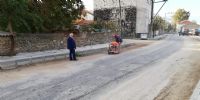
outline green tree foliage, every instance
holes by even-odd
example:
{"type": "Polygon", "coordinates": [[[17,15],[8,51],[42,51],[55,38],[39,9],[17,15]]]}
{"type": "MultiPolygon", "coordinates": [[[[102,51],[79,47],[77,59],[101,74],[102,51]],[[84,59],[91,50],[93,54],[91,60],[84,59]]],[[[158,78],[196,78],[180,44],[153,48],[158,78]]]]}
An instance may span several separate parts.
{"type": "Polygon", "coordinates": [[[164,29],[165,33],[166,32],[174,31],[176,28],[174,25],[168,22],[166,22],[164,29]]]}
{"type": "Polygon", "coordinates": [[[190,12],[187,11],[183,9],[178,9],[175,13],[173,17],[173,20],[175,24],[179,22],[184,20],[188,20],[190,16],[190,12]]]}
{"type": "Polygon", "coordinates": [[[160,30],[167,32],[173,31],[175,28],[176,27],[172,25],[174,24],[172,24],[169,22],[168,22],[161,17],[160,16],[156,16],[153,21],[153,33],[155,33],[155,31],[160,30]]]}
{"type": "Polygon", "coordinates": [[[164,29],[166,25],[166,21],[161,17],[160,16],[156,16],[153,21],[153,32],[155,32],[155,31],[160,29],[164,29]]]}
{"type": "Polygon", "coordinates": [[[5,30],[9,30],[12,34],[13,32],[13,28],[14,30],[19,28],[19,26],[27,24],[26,22],[25,24],[25,19],[23,19],[23,16],[25,16],[27,12],[28,8],[27,10],[28,7],[26,3],[26,0],[0,0],[0,21],[1,29],[5,30]]]}
{"type": "Polygon", "coordinates": [[[109,31],[116,32],[117,26],[116,24],[111,21],[107,21],[105,22],[101,21],[97,21],[90,25],[90,27],[91,27],[95,30],[93,31],[97,30],[95,31],[99,30],[97,31],[102,32],[104,30],[105,31],[109,31]]]}
{"type": "Polygon", "coordinates": [[[84,7],[81,0],[43,0],[37,1],[39,0],[34,0],[32,4],[32,9],[37,9],[37,11],[44,21],[43,25],[45,30],[55,31],[59,31],[64,29],[64,28],[72,26],[71,25],[72,21],[80,17],[81,12],[84,8],[84,7]]]}
{"type": "Polygon", "coordinates": [[[6,31],[10,31],[11,33],[16,32],[33,32],[31,33],[38,32],[47,32],[62,31],[66,29],[71,26],[72,21],[80,17],[81,12],[84,7],[82,1],[80,0],[0,0],[0,30],[6,31]]]}

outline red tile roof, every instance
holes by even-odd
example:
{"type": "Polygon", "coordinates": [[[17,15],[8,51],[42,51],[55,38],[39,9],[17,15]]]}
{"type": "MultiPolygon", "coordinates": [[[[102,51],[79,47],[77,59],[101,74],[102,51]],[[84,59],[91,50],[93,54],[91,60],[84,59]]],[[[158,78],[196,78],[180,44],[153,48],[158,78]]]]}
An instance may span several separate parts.
{"type": "Polygon", "coordinates": [[[185,25],[192,24],[192,22],[188,20],[184,20],[184,21],[179,22],[179,24],[184,24],[185,25]]]}

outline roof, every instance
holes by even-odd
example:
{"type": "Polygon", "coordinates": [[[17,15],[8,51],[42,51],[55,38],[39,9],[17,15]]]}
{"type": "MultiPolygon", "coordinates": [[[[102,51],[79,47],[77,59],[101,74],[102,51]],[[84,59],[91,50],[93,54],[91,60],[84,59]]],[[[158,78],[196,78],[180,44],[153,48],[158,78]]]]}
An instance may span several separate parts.
{"type": "Polygon", "coordinates": [[[179,22],[179,24],[185,24],[183,25],[192,24],[192,22],[188,20],[184,20],[184,21],[179,22]]]}

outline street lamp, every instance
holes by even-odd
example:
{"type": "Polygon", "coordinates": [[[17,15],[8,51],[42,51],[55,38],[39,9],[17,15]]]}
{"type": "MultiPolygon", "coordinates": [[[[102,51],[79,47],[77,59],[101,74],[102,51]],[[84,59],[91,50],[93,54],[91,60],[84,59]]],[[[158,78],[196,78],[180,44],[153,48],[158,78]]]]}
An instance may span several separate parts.
{"type": "MultiPolygon", "coordinates": [[[[160,1],[151,0],[151,5],[152,3],[151,10],[151,18],[150,29],[149,33],[152,33],[153,31],[153,21],[155,16],[157,16],[157,15],[163,7],[168,0],[164,0],[160,1]],[[153,13],[154,15],[154,3],[162,3],[160,2],[164,2],[164,3],[154,17],[153,13]]],[[[154,32],[153,34],[153,39],[154,37],[154,32]]]]}

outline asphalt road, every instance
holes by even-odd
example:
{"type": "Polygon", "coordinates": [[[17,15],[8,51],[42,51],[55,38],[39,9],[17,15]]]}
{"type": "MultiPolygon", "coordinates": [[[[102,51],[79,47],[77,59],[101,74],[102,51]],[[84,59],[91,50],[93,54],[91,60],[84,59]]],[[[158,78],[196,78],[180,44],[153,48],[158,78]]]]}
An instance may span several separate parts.
{"type": "MultiPolygon", "coordinates": [[[[67,69],[63,69],[63,71],[59,71],[53,67],[51,71],[52,75],[43,73],[38,73],[30,76],[28,75],[30,73],[23,74],[23,76],[29,76],[28,78],[24,79],[20,79],[16,81],[5,84],[0,85],[0,100],[95,100],[102,96],[101,94],[109,92],[109,89],[113,89],[124,81],[131,78],[135,78],[142,73],[155,67],[152,66],[152,65],[161,61],[177,52],[183,47],[184,42],[184,38],[180,37],[177,35],[169,35],[166,39],[154,44],[135,50],[131,50],[127,52],[124,52],[118,55],[105,55],[103,56],[90,58],[89,60],[83,61],[74,62],[71,64],[64,66],[70,66],[69,71],[67,69]]],[[[53,66],[58,68],[63,65],[56,64],[58,65],[53,66]]],[[[137,96],[143,96],[147,94],[140,95],[138,92],[137,96]]],[[[132,99],[128,98],[131,100],[135,100],[137,99],[132,99]]],[[[129,100],[124,98],[123,100],[129,100]]]]}

